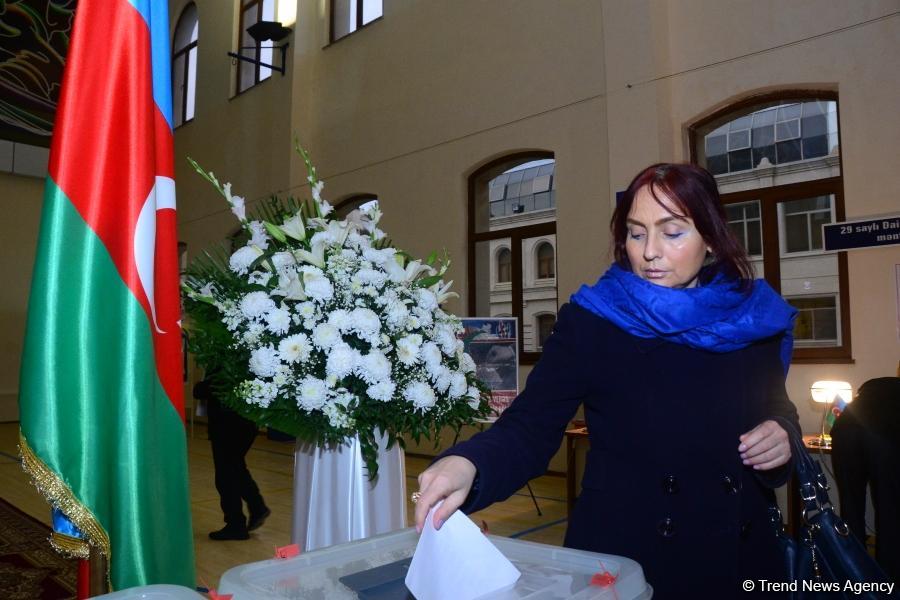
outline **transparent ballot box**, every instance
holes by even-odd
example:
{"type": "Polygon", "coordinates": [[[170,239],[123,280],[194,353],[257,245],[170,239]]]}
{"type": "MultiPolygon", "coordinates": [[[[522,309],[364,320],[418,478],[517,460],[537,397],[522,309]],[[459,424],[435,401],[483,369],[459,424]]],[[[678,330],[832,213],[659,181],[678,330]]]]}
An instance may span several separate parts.
{"type": "Polygon", "coordinates": [[[199,593],[186,587],[166,584],[155,584],[151,585],[128,588],[104,595],[94,597],[95,599],[110,600],[205,600],[205,596],[200,595],[199,593]]]}
{"type": "MultiPolygon", "coordinates": [[[[407,591],[403,582],[409,561],[415,550],[419,536],[413,527],[353,542],[328,547],[287,559],[273,559],[234,567],[224,574],[219,583],[219,593],[233,594],[233,600],[248,600],[260,598],[337,600],[342,599],[379,600],[410,600],[414,597],[407,591]]],[[[623,557],[570,549],[489,535],[489,540],[523,573],[514,587],[483,597],[492,600],[573,598],[578,599],[643,600],[652,597],[652,590],[645,580],[638,562],[623,557]],[[591,585],[592,576],[605,571],[615,576],[615,584],[591,585]]]]}

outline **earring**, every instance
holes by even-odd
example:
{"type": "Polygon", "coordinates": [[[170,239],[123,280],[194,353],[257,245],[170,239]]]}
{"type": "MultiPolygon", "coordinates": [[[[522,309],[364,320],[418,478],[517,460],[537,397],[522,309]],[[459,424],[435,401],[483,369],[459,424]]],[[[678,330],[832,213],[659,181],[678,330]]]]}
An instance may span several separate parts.
{"type": "Polygon", "coordinates": [[[708,251],[703,262],[702,266],[705,267],[709,266],[715,263],[717,259],[713,253],[708,251]]]}

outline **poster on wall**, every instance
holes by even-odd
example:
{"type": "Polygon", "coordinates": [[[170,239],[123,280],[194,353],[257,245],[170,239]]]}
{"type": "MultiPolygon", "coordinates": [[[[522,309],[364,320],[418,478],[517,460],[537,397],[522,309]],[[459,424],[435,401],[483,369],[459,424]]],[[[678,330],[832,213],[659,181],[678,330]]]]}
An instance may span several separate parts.
{"type": "Polygon", "coordinates": [[[459,338],[464,342],[465,350],[475,361],[477,377],[487,385],[491,393],[490,405],[492,410],[489,419],[493,421],[507,408],[518,394],[518,330],[516,317],[501,317],[479,318],[462,318],[463,331],[459,338]]]}

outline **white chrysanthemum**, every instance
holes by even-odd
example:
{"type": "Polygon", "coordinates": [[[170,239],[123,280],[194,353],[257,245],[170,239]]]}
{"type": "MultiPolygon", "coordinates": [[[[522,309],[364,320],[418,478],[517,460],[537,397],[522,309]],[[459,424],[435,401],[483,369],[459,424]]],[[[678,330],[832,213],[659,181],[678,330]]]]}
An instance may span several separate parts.
{"type": "Polygon", "coordinates": [[[251,237],[249,244],[257,246],[262,250],[266,250],[268,247],[269,236],[267,234],[265,227],[261,221],[250,221],[249,226],[251,237]]]}
{"type": "Polygon", "coordinates": [[[272,273],[267,271],[254,271],[247,276],[247,278],[250,283],[262,285],[264,286],[267,285],[272,276],[272,273]]]}
{"type": "Polygon", "coordinates": [[[300,361],[306,361],[309,357],[310,353],[312,349],[309,338],[305,333],[298,333],[282,339],[279,343],[278,350],[281,359],[288,363],[294,363],[300,361]]]}
{"type": "Polygon", "coordinates": [[[393,260],[393,256],[396,254],[396,250],[393,248],[378,249],[372,248],[368,248],[363,251],[363,257],[375,265],[383,266],[388,260],[393,260]]]}
{"type": "Polygon", "coordinates": [[[266,313],[264,316],[268,330],[275,334],[280,335],[286,334],[291,324],[291,317],[289,312],[283,308],[274,308],[266,313]]]}
{"type": "Polygon", "coordinates": [[[405,387],[403,392],[404,398],[409,402],[417,409],[426,410],[434,406],[436,400],[436,396],[431,386],[423,382],[414,382],[405,387]]]}
{"type": "Polygon", "coordinates": [[[240,303],[240,309],[243,315],[249,318],[256,318],[260,317],[269,311],[276,307],[275,302],[270,298],[266,292],[260,291],[255,291],[247,294],[243,297],[240,303]]]}
{"type": "Polygon", "coordinates": [[[387,277],[385,273],[369,268],[367,269],[361,269],[355,274],[354,278],[364,285],[370,285],[379,288],[383,287],[387,279],[387,277]]]}
{"type": "Polygon", "coordinates": [[[352,372],[355,368],[359,360],[359,352],[342,342],[333,345],[328,354],[326,366],[326,371],[328,375],[333,375],[338,378],[344,377],[352,372]]]}
{"type": "Polygon", "coordinates": [[[364,339],[376,337],[380,334],[381,326],[381,322],[378,315],[373,311],[367,308],[356,308],[350,312],[351,329],[356,332],[364,339]]]}
{"type": "Polygon", "coordinates": [[[420,355],[429,373],[433,376],[437,373],[442,364],[443,359],[439,348],[434,342],[428,341],[422,345],[421,351],[420,355]]]}
{"type": "Polygon", "coordinates": [[[296,260],[292,253],[284,251],[273,254],[271,258],[272,263],[277,271],[281,273],[290,267],[296,264],[296,260]]]}
{"type": "Polygon", "coordinates": [[[463,352],[460,358],[460,366],[462,371],[466,373],[473,373],[476,369],[476,365],[473,358],[467,353],[463,352]]]}
{"type": "Polygon", "coordinates": [[[418,329],[421,325],[419,318],[414,315],[410,315],[406,323],[406,330],[413,330],[418,329]]]}
{"type": "Polygon", "coordinates": [[[446,366],[441,366],[436,373],[436,377],[433,377],[435,389],[442,394],[447,393],[452,381],[452,373],[446,366]]]}
{"type": "Polygon", "coordinates": [[[409,311],[405,304],[402,301],[396,300],[387,305],[385,320],[389,326],[396,329],[402,327],[405,323],[409,316],[409,311]]]}
{"type": "Polygon", "coordinates": [[[397,341],[396,350],[398,359],[405,365],[411,365],[415,363],[418,358],[423,336],[416,334],[406,336],[397,341]]]}
{"type": "Polygon", "coordinates": [[[337,309],[328,314],[328,322],[342,332],[348,331],[352,325],[351,313],[349,311],[342,309],[337,309]]]}
{"type": "Polygon", "coordinates": [[[453,399],[459,398],[465,394],[467,390],[467,382],[465,374],[457,371],[452,374],[451,378],[451,382],[449,390],[449,396],[453,399]]]}
{"type": "Polygon", "coordinates": [[[303,275],[303,284],[304,290],[309,297],[321,301],[328,301],[333,297],[334,289],[330,281],[321,270],[316,267],[307,265],[301,268],[303,275]]]}
{"type": "Polygon", "coordinates": [[[432,313],[438,306],[437,296],[430,290],[426,288],[419,288],[416,292],[417,306],[423,310],[432,313]]]}
{"type": "Polygon", "coordinates": [[[347,413],[343,411],[335,404],[328,404],[323,408],[323,412],[328,419],[331,426],[340,429],[351,428],[353,425],[353,420],[347,413]]]}
{"type": "Polygon", "coordinates": [[[253,350],[248,363],[251,371],[259,377],[272,377],[276,372],[280,364],[278,353],[273,346],[268,345],[253,350]]]}
{"type": "Polygon", "coordinates": [[[259,257],[263,255],[262,249],[251,245],[245,246],[239,249],[232,254],[229,260],[229,266],[232,271],[241,275],[245,275],[248,271],[251,264],[259,257]]]}
{"type": "Polygon", "coordinates": [[[387,403],[393,399],[396,389],[396,385],[391,381],[382,381],[367,388],[367,393],[370,398],[387,403]]]}
{"type": "Polygon", "coordinates": [[[318,312],[315,305],[311,302],[305,302],[298,304],[295,308],[296,312],[305,320],[317,318],[318,312]]]}
{"type": "Polygon", "coordinates": [[[359,374],[367,383],[374,384],[383,380],[387,380],[391,374],[391,365],[389,360],[380,352],[376,351],[372,351],[361,358],[359,362],[359,374]]]}
{"type": "Polygon", "coordinates": [[[298,387],[296,400],[299,407],[309,411],[320,409],[325,405],[328,395],[328,389],[324,381],[320,379],[310,376],[306,376],[300,383],[298,387]]]}
{"type": "Polygon", "coordinates": [[[342,340],[341,339],[340,333],[337,328],[329,323],[325,322],[316,326],[313,331],[312,339],[314,344],[322,349],[327,350],[342,340]]]}
{"type": "Polygon", "coordinates": [[[480,404],[480,397],[481,393],[479,389],[473,385],[469,385],[466,395],[468,398],[468,403],[471,408],[477,410],[480,404]]]}
{"type": "Polygon", "coordinates": [[[443,352],[448,356],[453,356],[456,350],[458,340],[452,328],[444,324],[440,324],[434,327],[433,338],[440,347],[443,352]]]}

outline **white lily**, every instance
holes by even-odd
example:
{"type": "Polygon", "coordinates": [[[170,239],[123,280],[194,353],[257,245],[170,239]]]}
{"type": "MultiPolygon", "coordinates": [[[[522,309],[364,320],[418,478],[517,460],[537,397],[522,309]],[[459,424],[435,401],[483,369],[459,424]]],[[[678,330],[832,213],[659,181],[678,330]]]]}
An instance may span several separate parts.
{"type": "Polygon", "coordinates": [[[450,292],[449,290],[453,283],[452,280],[446,283],[440,281],[429,288],[436,296],[439,305],[443,303],[450,298],[457,298],[460,296],[455,292],[450,292]]]}
{"type": "Polygon", "coordinates": [[[327,230],[329,234],[334,240],[337,245],[343,246],[344,243],[351,230],[355,226],[345,221],[330,221],[328,224],[327,230]]]}
{"type": "Polygon", "coordinates": [[[325,260],[324,255],[325,245],[324,241],[313,245],[310,251],[299,249],[294,251],[293,253],[298,262],[304,262],[312,264],[320,268],[325,268],[325,260]]]}
{"type": "Polygon", "coordinates": [[[389,260],[385,263],[384,267],[387,272],[390,279],[395,282],[412,281],[422,272],[430,272],[433,274],[434,270],[429,266],[422,264],[421,260],[410,261],[406,266],[402,266],[404,260],[403,256],[399,254],[394,254],[394,260],[389,260]]]}
{"type": "Polygon", "coordinates": [[[303,241],[306,237],[306,233],[302,216],[299,212],[283,223],[280,228],[285,234],[299,241],[303,241]]]}
{"type": "Polygon", "coordinates": [[[279,285],[272,293],[277,295],[281,295],[288,300],[306,300],[307,297],[304,291],[301,278],[295,270],[291,272],[279,276],[279,285]]]}
{"type": "Polygon", "coordinates": [[[234,215],[242,222],[246,221],[246,211],[244,198],[240,196],[233,196],[231,193],[231,182],[223,184],[222,189],[224,194],[229,204],[234,215]]]}

